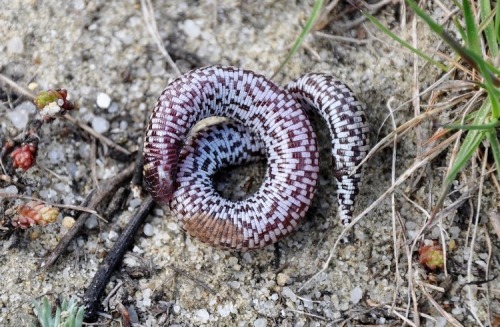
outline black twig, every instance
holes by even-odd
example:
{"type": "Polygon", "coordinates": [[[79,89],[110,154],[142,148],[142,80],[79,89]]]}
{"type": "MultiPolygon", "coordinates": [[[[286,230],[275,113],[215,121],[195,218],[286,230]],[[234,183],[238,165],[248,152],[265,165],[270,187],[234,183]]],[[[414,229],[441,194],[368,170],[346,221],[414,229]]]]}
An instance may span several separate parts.
{"type": "Polygon", "coordinates": [[[138,229],[142,224],[153,204],[153,199],[149,194],[144,200],[139,208],[135,211],[128,224],[105,259],[100,265],[83,298],[85,309],[85,320],[92,320],[95,316],[96,311],[99,299],[112,273],[131,243],[138,229]]]}

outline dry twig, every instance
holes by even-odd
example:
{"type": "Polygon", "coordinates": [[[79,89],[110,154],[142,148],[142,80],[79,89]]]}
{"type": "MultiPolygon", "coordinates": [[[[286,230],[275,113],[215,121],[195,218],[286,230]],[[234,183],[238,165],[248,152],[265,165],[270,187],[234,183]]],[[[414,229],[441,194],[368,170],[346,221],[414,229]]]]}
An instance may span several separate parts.
{"type": "MultiPolygon", "coordinates": [[[[131,164],[123,171],[117,175],[110,178],[102,182],[102,187],[92,193],[87,208],[94,210],[104,199],[110,196],[111,193],[120,185],[130,178],[134,168],[134,164],[131,164]]],[[[90,214],[86,213],[79,217],[76,222],[60,241],[56,247],[40,266],[40,268],[46,270],[50,268],[64,251],[71,241],[74,238],[84,225],[86,221],[90,216],[90,214]]]]}

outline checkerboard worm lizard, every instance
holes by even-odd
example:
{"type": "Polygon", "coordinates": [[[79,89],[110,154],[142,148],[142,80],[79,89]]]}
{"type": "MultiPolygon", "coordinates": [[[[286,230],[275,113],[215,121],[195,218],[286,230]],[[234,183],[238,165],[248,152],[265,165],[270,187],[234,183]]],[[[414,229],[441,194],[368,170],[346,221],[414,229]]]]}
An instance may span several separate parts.
{"type": "Polygon", "coordinates": [[[362,105],[345,84],[331,76],[323,74],[307,74],[290,83],[283,89],[264,77],[253,72],[233,67],[212,66],[194,70],[179,77],[167,86],[160,96],[152,114],[147,128],[144,147],[144,171],[146,188],[157,202],[170,204],[172,214],[188,234],[214,246],[241,251],[261,248],[277,241],[294,230],[305,215],[315,194],[319,168],[316,136],[306,113],[316,110],[327,122],[332,140],[333,173],[337,181],[337,192],[340,218],[343,224],[350,222],[361,176],[361,171],[350,172],[365,156],[368,150],[368,129],[362,105]],[[211,178],[216,171],[226,166],[254,160],[264,153],[267,159],[267,170],[262,184],[256,193],[241,201],[231,201],[224,198],[214,189],[211,178]],[[197,122],[209,116],[227,117],[235,122],[210,127],[186,141],[188,133],[197,122]]]}

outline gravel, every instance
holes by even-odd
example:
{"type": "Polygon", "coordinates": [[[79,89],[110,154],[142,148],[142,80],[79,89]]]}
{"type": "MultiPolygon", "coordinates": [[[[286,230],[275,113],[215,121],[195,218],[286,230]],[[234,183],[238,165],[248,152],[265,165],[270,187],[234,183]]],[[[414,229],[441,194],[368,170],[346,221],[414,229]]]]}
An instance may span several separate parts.
{"type": "MultiPolygon", "coordinates": [[[[101,300],[109,296],[97,322],[107,325],[118,324],[121,318],[116,306],[121,302],[140,326],[334,326],[346,320],[353,324],[402,324],[388,309],[396,298],[396,307],[405,310],[408,305],[407,250],[426,219],[422,211],[399,194],[403,193],[426,211],[440,194],[440,186],[449,157],[444,155],[423,172],[422,179],[404,184],[396,195],[396,209],[405,229],[397,228],[398,273],[394,256],[391,202],[386,199],[355,226],[353,243],[339,245],[326,269],[322,270],[342,229],[338,224],[334,185],[327,160],[323,163],[319,189],[312,208],[298,231],[277,244],[251,253],[233,253],[212,248],[186,236],[171,217],[168,208],[155,207],[124,261],[114,274],[101,300]]],[[[136,150],[144,130],[144,124],[162,89],[175,77],[144,24],[139,1],[127,0],[117,3],[103,0],[43,1],[0,1],[0,72],[36,92],[48,88],[65,88],[80,108],[69,114],[127,149],[136,150]]],[[[306,20],[313,1],[158,1],[153,2],[160,37],[181,71],[212,64],[236,65],[270,76],[277,69],[306,20]]],[[[0,255],[0,326],[24,326],[33,323],[33,301],[47,295],[53,304],[57,297],[82,297],[87,285],[140,201],[128,199],[121,211],[106,224],[91,216],[84,230],[51,270],[39,271],[39,264],[68,230],[60,222],[15,233],[4,241],[0,255]]],[[[402,105],[393,117],[398,125],[413,117],[413,108],[403,104],[413,96],[414,58],[389,40],[368,23],[369,34],[385,41],[372,40],[364,45],[334,41],[311,35],[274,80],[281,84],[311,71],[333,73],[346,82],[367,106],[373,144],[393,130],[387,120],[389,98],[392,109],[402,105]]],[[[0,180],[0,192],[33,196],[55,203],[80,205],[94,186],[92,165],[99,181],[123,171],[124,163],[116,160],[108,147],[98,143],[95,162],[91,162],[92,137],[67,121],[58,120],[42,128],[37,165],[26,172],[16,172],[14,181],[0,180]]],[[[486,299],[485,284],[466,286],[470,239],[467,228],[473,207],[465,204],[444,218],[439,225],[445,232],[435,229],[426,234],[425,238],[457,242],[455,249],[449,252],[451,285],[439,302],[466,326],[477,326],[473,313],[483,322],[487,320],[489,306],[493,315],[500,313],[498,298],[499,280],[491,281],[490,303],[486,299]]],[[[391,149],[384,149],[368,162],[356,209],[359,213],[391,186],[391,149]]],[[[0,138],[13,137],[22,132],[34,109],[24,98],[11,97],[12,107],[1,91],[0,138]]],[[[323,32],[354,38],[368,35],[362,26],[344,29],[341,25],[356,16],[343,2],[335,18],[323,32]]],[[[472,263],[472,281],[484,280],[488,253],[485,226],[477,236],[472,263]]],[[[417,136],[412,132],[399,140],[396,172],[398,176],[415,161],[417,136]]],[[[433,319],[421,318],[422,326],[444,326],[445,322],[416,286],[416,296],[424,301],[418,309],[433,319]]],[[[485,224],[499,202],[499,196],[488,180],[485,185],[481,221],[485,224]]],[[[399,8],[391,4],[377,16],[401,36],[409,38],[406,30],[400,31],[399,8]]],[[[417,280],[430,284],[442,281],[445,274],[426,270],[420,266],[415,252],[412,275],[417,280]]],[[[423,89],[441,76],[437,70],[427,64],[418,77],[423,89]]],[[[436,39],[419,32],[419,45],[428,53],[434,53],[436,39]]],[[[252,183],[260,169],[255,166],[235,175],[252,183]]],[[[498,257],[489,262],[490,278],[498,274],[498,257]]],[[[423,136],[431,136],[437,127],[423,123],[423,136]]],[[[3,211],[21,200],[10,199],[1,201],[3,211]]],[[[455,189],[466,190],[464,181],[459,180],[455,189]]],[[[496,236],[491,232],[493,246],[499,245],[496,236]]],[[[326,141],[324,129],[317,134],[326,141]]],[[[431,291],[436,299],[442,293],[431,291]]]]}

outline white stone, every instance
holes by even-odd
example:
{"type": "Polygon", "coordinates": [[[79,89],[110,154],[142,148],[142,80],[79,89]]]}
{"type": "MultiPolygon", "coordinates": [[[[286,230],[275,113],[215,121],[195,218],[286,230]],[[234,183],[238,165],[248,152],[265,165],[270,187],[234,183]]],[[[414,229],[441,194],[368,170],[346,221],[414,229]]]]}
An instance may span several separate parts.
{"type": "Polygon", "coordinates": [[[115,241],[117,240],[119,235],[115,231],[111,230],[108,235],[108,239],[113,242],[117,242],[115,241]]]}
{"type": "Polygon", "coordinates": [[[83,10],[85,7],[85,2],[82,0],[74,0],[73,4],[74,8],[74,9],[79,10],[83,10]]]}
{"type": "Polygon", "coordinates": [[[205,309],[201,309],[196,311],[196,314],[201,322],[203,323],[207,323],[209,320],[210,316],[209,312],[205,309]]]}
{"type": "Polygon", "coordinates": [[[104,133],[108,131],[110,127],[110,123],[104,118],[96,116],[92,119],[91,124],[93,129],[98,133],[104,133]]]}
{"type": "Polygon", "coordinates": [[[55,146],[50,149],[48,153],[48,159],[49,159],[51,163],[56,164],[60,163],[64,158],[64,154],[63,151],[62,146],[58,145],[60,146],[55,146]]]}
{"type": "Polygon", "coordinates": [[[188,37],[188,38],[193,39],[197,38],[201,33],[201,29],[200,28],[196,22],[190,19],[188,19],[182,23],[180,27],[183,31],[188,37]]]}
{"type": "Polygon", "coordinates": [[[18,190],[16,186],[15,185],[11,185],[9,186],[5,187],[7,188],[0,189],[1,192],[11,194],[17,194],[18,192],[18,190]]]}
{"type": "Polygon", "coordinates": [[[361,299],[363,295],[363,292],[361,288],[359,287],[355,287],[355,288],[351,290],[351,302],[354,304],[358,304],[361,299]]]}
{"type": "Polygon", "coordinates": [[[173,232],[177,232],[179,231],[179,227],[178,224],[177,224],[173,222],[169,222],[168,224],[167,222],[167,229],[173,232]]]}
{"type": "Polygon", "coordinates": [[[174,305],[173,308],[173,310],[175,314],[179,314],[181,310],[180,306],[178,305],[174,305]]]}
{"type": "Polygon", "coordinates": [[[267,319],[263,318],[258,318],[260,319],[256,319],[253,324],[254,327],[266,327],[267,325],[267,319]]]}
{"type": "Polygon", "coordinates": [[[302,296],[303,303],[305,308],[312,309],[313,309],[313,304],[312,300],[310,296],[302,296]]]}
{"type": "Polygon", "coordinates": [[[284,287],[282,291],[282,295],[294,302],[297,300],[297,297],[293,291],[288,287],[284,287]]]}
{"type": "Polygon", "coordinates": [[[8,41],[7,42],[7,51],[14,54],[19,54],[23,53],[24,49],[24,46],[22,38],[18,36],[14,36],[8,41]]]}
{"type": "Polygon", "coordinates": [[[240,282],[236,281],[230,281],[229,280],[228,285],[231,287],[235,289],[239,289],[240,287],[240,282]]]}
{"type": "Polygon", "coordinates": [[[231,311],[231,307],[230,305],[226,305],[222,306],[219,305],[217,310],[220,316],[222,317],[226,317],[230,315],[231,311]]]}
{"type": "Polygon", "coordinates": [[[26,126],[28,122],[28,113],[22,110],[16,110],[12,111],[8,111],[6,114],[7,117],[11,122],[15,128],[19,130],[23,130],[26,126]]]}
{"type": "Polygon", "coordinates": [[[99,92],[101,93],[98,93],[96,102],[98,107],[103,109],[107,109],[110,105],[111,104],[111,100],[110,96],[105,93],[99,92]]]}
{"type": "Polygon", "coordinates": [[[143,232],[146,236],[150,237],[154,235],[154,230],[153,226],[149,223],[146,223],[144,226],[143,232]]]}

